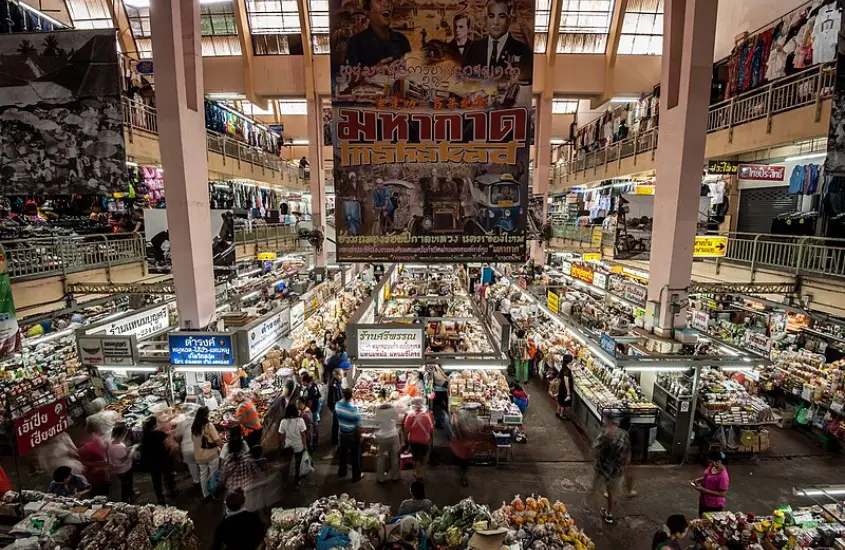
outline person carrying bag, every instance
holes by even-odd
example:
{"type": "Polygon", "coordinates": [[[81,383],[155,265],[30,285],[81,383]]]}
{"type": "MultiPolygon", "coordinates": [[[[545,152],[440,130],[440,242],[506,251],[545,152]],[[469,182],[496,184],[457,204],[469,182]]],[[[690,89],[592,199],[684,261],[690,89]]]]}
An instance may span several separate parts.
{"type": "Polygon", "coordinates": [[[220,449],[223,444],[221,439],[215,428],[208,419],[209,409],[202,406],[197,412],[191,428],[191,435],[194,446],[194,457],[200,471],[200,484],[204,500],[211,497],[212,492],[210,486],[212,478],[219,468],[220,449]]]}

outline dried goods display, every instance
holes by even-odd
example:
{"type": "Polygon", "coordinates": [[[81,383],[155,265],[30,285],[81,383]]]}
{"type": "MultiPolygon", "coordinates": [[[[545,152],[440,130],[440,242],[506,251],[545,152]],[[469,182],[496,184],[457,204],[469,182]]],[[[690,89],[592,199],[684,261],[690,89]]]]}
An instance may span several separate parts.
{"type": "Polygon", "coordinates": [[[186,512],[172,507],[149,505],[141,506],[109,502],[104,496],[86,500],[60,497],[35,491],[23,491],[19,493],[10,491],[3,496],[0,511],[4,517],[17,517],[21,520],[8,532],[16,538],[26,540],[17,543],[19,548],[56,548],[86,550],[132,550],[160,548],[162,543],[171,550],[196,550],[200,545],[195,535],[193,523],[186,512]]]}

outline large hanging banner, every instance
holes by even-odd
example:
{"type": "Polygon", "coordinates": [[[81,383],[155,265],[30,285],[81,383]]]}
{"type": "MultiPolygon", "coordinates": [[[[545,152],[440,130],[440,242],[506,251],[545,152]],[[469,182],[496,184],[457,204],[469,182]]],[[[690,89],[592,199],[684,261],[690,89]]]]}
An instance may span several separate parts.
{"type": "Polygon", "coordinates": [[[120,93],[120,72],[117,60],[117,45],[114,30],[63,31],[0,35],[0,172],[0,194],[50,195],[87,194],[107,194],[128,190],[128,183],[120,93]]]}
{"type": "Polygon", "coordinates": [[[417,3],[392,0],[330,0],[334,177],[338,203],[336,215],[338,261],[523,262],[526,256],[530,128],[532,95],[534,0],[417,3]]]}

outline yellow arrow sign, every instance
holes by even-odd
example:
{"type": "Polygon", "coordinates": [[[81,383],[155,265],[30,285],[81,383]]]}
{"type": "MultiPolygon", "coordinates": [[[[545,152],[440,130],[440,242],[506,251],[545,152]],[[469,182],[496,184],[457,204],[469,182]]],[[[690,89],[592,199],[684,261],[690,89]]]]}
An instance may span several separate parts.
{"type": "Polygon", "coordinates": [[[696,236],[694,248],[694,258],[704,258],[725,257],[727,250],[728,240],[726,236],[696,236]]]}

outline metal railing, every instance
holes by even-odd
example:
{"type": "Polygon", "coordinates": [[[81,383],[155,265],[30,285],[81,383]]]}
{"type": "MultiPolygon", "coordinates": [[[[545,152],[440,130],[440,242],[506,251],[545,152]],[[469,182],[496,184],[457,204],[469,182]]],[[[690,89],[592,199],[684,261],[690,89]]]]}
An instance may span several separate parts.
{"type": "Polygon", "coordinates": [[[99,235],[83,237],[51,237],[1,241],[0,248],[6,257],[8,274],[12,280],[30,279],[60,275],[100,268],[110,268],[116,265],[145,261],[145,244],[142,234],[118,234],[116,235],[99,235]]]}
{"type": "MultiPolygon", "coordinates": [[[[726,130],[730,132],[728,141],[732,141],[733,129],[737,126],[761,119],[768,119],[767,133],[771,131],[772,117],[777,114],[809,105],[816,105],[816,120],[820,118],[822,101],[831,97],[836,77],[835,64],[825,64],[776,80],[764,87],[747,92],[711,106],[708,115],[708,133],[726,130]]],[[[551,185],[560,185],[579,175],[586,175],[590,169],[597,175],[599,168],[631,157],[636,158],[647,153],[653,161],[658,143],[658,127],[579,156],[570,161],[554,166],[551,185]]]]}
{"type": "MultiPolygon", "coordinates": [[[[816,237],[797,237],[769,234],[732,232],[713,232],[709,234],[727,237],[728,243],[725,257],[716,259],[717,266],[723,262],[741,263],[749,265],[753,278],[759,269],[764,268],[780,271],[793,275],[832,277],[845,278],[845,239],[835,239],[816,237]]],[[[569,223],[553,223],[551,233],[553,238],[562,239],[563,243],[574,250],[595,249],[592,238],[593,226],[580,227],[569,223]]],[[[603,232],[602,247],[615,247],[615,232],[603,232]]]]}
{"type": "Polygon", "coordinates": [[[728,245],[725,257],[716,262],[727,261],[749,264],[753,275],[761,267],[787,272],[795,275],[837,277],[845,278],[845,239],[833,239],[817,237],[795,237],[767,234],[743,233],[718,233],[728,237],[728,245]]]}
{"type": "MultiPolygon", "coordinates": [[[[599,249],[595,246],[593,241],[594,229],[600,226],[580,226],[576,224],[564,223],[552,224],[551,233],[552,238],[562,239],[567,244],[577,245],[578,249],[593,248],[599,249]]],[[[615,240],[615,233],[611,232],[603,231],[602,234],[601,246],[612,245],[615,240]]]]}
{"type": "MultiPolygon", "coordinates": [[[[239,163],[245,162],[271,172],[277,172],[290,183],[304,187],[308,183],[301,177],[299,166],[295,166],[285,162],[267,153],[263,150],[223,134],[207,130],[207,150],[222,155],[225,163],[227,158],[234,160],[239,163]]],[[[143,103],[124,97],[122,100],[124,124],[131,140],[134,132],[141,132],[149,134],[158,135],[157,113],[155,109],[143,103]]]]}
{"type": "Polygon", "coordinates": [[[238,245],[271,243],[278,240],[287,242],[288,240],[297,238],[297,229],[295,225],[277,224],[256,224],[249,227],[238,227],[235,231],[235,243],[238,245]]]}

